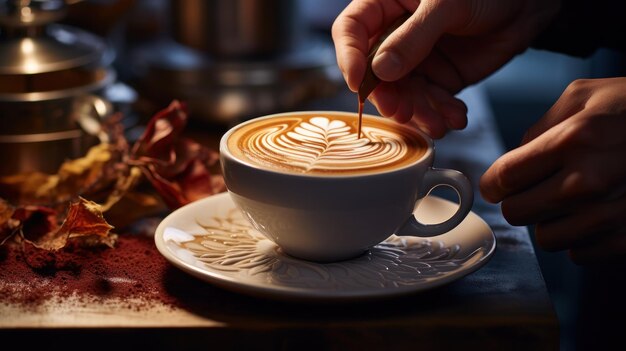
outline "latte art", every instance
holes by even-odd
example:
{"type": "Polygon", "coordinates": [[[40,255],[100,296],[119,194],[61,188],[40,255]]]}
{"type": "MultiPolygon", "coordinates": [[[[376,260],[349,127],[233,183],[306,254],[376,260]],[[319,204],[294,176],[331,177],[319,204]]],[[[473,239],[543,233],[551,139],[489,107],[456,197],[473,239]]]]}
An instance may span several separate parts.
{"type": "Polygon", "coordinates": [[[229,140],[229,148],[236,156],[263,167],[299,173],[329,174],[346,173],[360,173],[400,167],[420,158],[426,150],[423,141],[417,136],[401,128],[392,128],[389,123],[364,123],[361,138],[357,138],[356,119],[345,116],[312,116],[283,117],[258,121],[243,127],[232,135],[229,140]]]}

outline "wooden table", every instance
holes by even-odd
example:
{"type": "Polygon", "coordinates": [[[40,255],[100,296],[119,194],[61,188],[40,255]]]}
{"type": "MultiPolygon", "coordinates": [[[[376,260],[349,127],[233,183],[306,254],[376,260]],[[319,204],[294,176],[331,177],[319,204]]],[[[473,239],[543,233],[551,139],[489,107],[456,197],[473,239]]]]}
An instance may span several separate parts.
{"type": "MultiPolygon", "coordinates": [[[[559,342],[558,323],[526,228],[510,226],[504,221],[498,206],[485,203],[476,189],[476,199],[473,210],[491,226],[497,238],[497,251],[487,265],[472,274],[446,286],[403,297],[372,302],[336,303],[305,303],[270,301],[231,293],[202,282],[172,267],[170,272],[178,283],[177,296],[185,303],[179,308],[156,306],[140,310],[116,307],[106,301],[87,306],[78,306],[70,300],[51,302],[35,311],[22,310],[14,306],[0,304],[0,342],[17,341],[18,345],[43,343],[47,345],[63,340],[60,349],[136,347],[163,349],[183,349],[194,345],[208,349],[272,349],[317,350],[376,349],[399,350],[417,349],[494,350],[556,350],[559,342]]],[[[467,174],[476,187],[481,174],[503,151],[495,130],[488,104],[480,87],[473,87],[461,93],[469,108],[470,122],[466,130],[452,133],[436,143],[437,166],[456,168],[467,174]]],[[[341,92],[335,97],[311,103],[302,109],[329,109],[355,111],[357,98],[348,92],[341,92]]],[[[207,139],[210,144],[217,139],[207,139]]]]}

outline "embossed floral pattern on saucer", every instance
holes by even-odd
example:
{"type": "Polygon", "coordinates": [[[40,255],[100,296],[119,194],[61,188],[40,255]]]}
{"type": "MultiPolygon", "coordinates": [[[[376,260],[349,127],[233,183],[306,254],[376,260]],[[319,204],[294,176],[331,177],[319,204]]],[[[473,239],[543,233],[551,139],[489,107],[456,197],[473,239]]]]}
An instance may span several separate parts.
{"type": "MultiPolygon", "coordinates": [[[[159,251],[176,266],[193,275],[222,287],[244,293],[276,297],[316,298],[375,297],[390,296],[423,290],[454,281],[476,270],[486,263],[495,250],[495,238],[486,223],[473,213],[454,231],[432,238],[400,237],[393,235],[361,256],[345,261],[329,263],[320,263],[301,260],[286,255],[275,244],[253,229],[236,208],[227,194],[219,194],[186,206],[172,213],[157,228],[155,239],[159,251]]],[[[452,211],[457,205],[442,199],[429,197],[420,208],[449,207],[452,211]]]]}

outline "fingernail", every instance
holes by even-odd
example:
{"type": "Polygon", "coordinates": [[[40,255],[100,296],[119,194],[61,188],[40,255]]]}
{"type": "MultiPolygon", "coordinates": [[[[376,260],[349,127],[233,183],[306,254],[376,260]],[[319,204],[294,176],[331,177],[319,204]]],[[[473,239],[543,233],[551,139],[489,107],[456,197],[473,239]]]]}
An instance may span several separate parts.
{"type": "Polygon", "coordinates": [[[497,194],[497,190],[495,190],[492,181],[484,175],[480,178],[479,185],[479,190],[481,195],[487,202],[495,204],[500,202],[503,199],[497,194]]]}
{"type": "Polygon", "coordinates": [[[387,51],[376,55],[373,60],[372,64],[372,68],[377,77],[385,81],[392,81],[398,79],[401,73],[403,68],[403,64],[398,55],[392,52],[387,51]]]}
{"type": "Polygon", "coordinates": [[[342,65],[339,65],[337,66],[346,84],[351,91],[356,92],[356,90],[352,89],[354,88],[350,86],[350,82],[348,78],[349,78],[345,70],[344,70],[342,65]]]}
{"type": "Polygon", "coordinates": [[[375,93],[371,93],[367,98],[368,101],[375,106],[377,106],[376,99],[376,95],[375,93]]]}

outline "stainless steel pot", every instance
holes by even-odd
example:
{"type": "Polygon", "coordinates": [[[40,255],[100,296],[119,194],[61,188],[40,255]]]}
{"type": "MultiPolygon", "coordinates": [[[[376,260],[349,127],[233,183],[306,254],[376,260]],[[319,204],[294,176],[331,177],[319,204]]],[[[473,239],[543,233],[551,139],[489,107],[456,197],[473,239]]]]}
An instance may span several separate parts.
{"type": "Polygon", "coordinates": [[[332,95],[342,83],[340,72],[336,67],[335,54],[331,43],[309,31],[302,12],[300,1],[288,0],[167,0],[164,15],[170,23],[169,32],[156,40],[133,46],[129,60],[135,80],[134,84],[143,100],[140,107],[151,107],[144,113],[152,114],[174,97],[187,103],[191,119],[213,125],[231,125],[254,116],[294,109],[311,100],[332,95]]]}
{"type": "Polygon", "coordinates": [[[3,165],[0,169],[0,176],[12,175],[32,172],[55,173],[64,161],[82,156],[88,148],[99,142],[98,136],[100,132],[99,127],[101,121],[113,113],[112,103],[97,95],[86,94],[82,91],[75,95],[60,96],[56,98],[33,101],[26,101],[0,102],[0,120],[4,121],[0,136],[0,160],[3,160],[3,165]],[[21,111],[25,113],[20,118],[21,111]],[[15,123],[5,123],[12,120],[15,123]]]}
{"type": "Polygon", "coordinates": [[[62,17],[66,5],[65,1],[2,1],[0,8],[0,63],[0,159],[4,160],[0,171],[0,176],[36,171],[54,174],[65,159],[81,157],[89,147],[97,142],[97,129],[93,125],[113,112],[112,104],[104,97],[107,89],[116,82],[116,73],[110,66],[110,54],[102,39],[83,30],[50,22],[62,17]]]}
{"type": "Polygon", "coordinates": [[[229,0],[225,1],[187,0],[171,0],[169,4],[171,13],[171,28],[174,39],[182,44],[208,54],[217,59],[234,59],[268,57],[285,53],[292,48],[302,31],[299,22],[298,2],[293,0],[229,0]]]}

